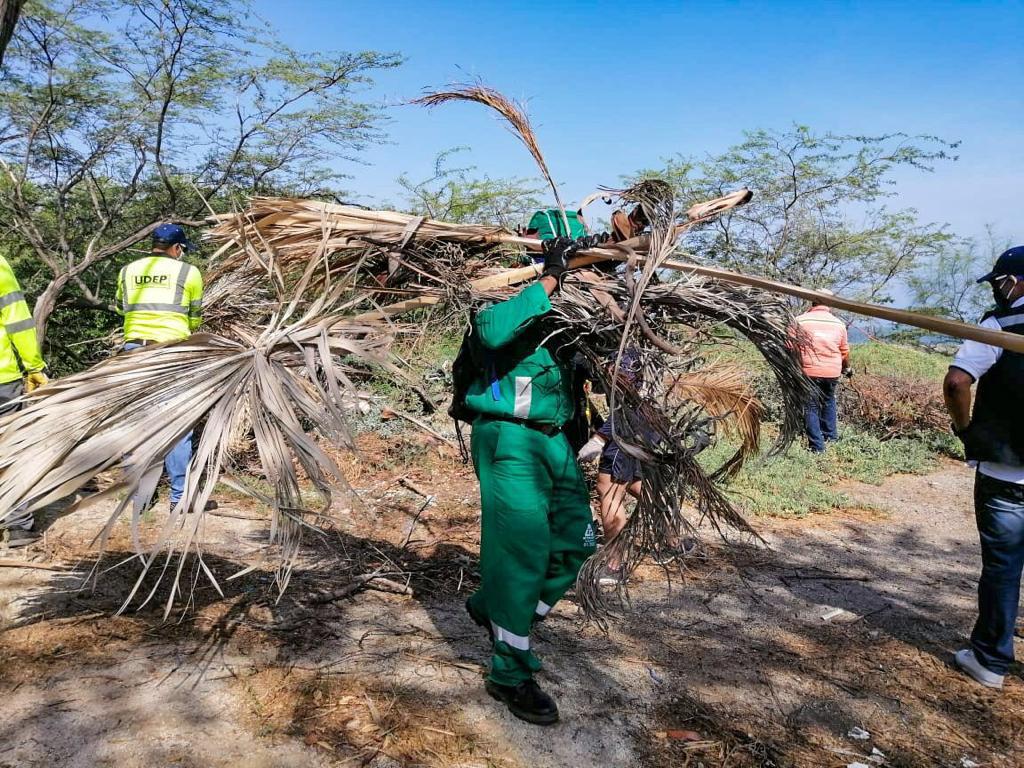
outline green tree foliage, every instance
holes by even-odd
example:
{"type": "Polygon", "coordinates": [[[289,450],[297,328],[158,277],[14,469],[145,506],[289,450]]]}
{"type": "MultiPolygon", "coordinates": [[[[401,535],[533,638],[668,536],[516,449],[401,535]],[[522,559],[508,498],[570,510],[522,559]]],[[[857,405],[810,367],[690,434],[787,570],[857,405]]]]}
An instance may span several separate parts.
{"type": "Polygon", "coordinates": [[[744,185],[754,190],[753,202],[719,219],[690,239],[698,242],[693,250],[717,264],[809,286],[828,287],[843,293],[877,301],[890,301],[893,286],[924,260],[929,258],[951,238],[942,226],[919,223],[914,209],[889,211],[884,204],[893,194],[894,175],[901,167],[929,171],[938,160],[956,159],[949,153],[957,146],[929,136],[909,137],[900,133],[880,136],[845,136],[816,133],[802,125],[783,132],[757,131],[746,134],[744,141],[719,155],[700,160],[679,157],[669,160],[663,169],[640,171],[639,177],[661,177],[673,183],[683,200],[694,202],[715,197],[744,185]]]}
{"type": "MultiPolygon", "coordinates": [[[[396,55],[369,51],[354,53],[303,53],[279,44],[273,31],[257,23],[244,0],[28,0],[0,72],[0,237],[28,284],[39,291],[34,313],[41,334],[58,305],[65,309],[86,306],[109,311],[118,265],[138,255],[128,250],[147,237],[158,223],[169,220],[197,224],[210,212],[224,210],[247,195],[273,193],[305,194],[328,191],[340,180],[332,164],[383,138],[381,109],[360,97],[374,73],[400,63],[396,55]]],[[[109,330],[115,318],[107,317],[88,332],[109,330]]]]}
{"type": "Polygon", "coordinates": [[[542,206],[541,199],[542,190],[537,180],[517,178],[497,179],[476,175],[476,166],[452,167],[450,163],[454,155],[469,148],[457,147],[441,153],[435,159],[434,174],[429,178],[416,183],[405,174],[396,180],[405,193],[403,208],[417,214],[454,223],[495,223],[511,230],[524,223],[532,212],[542,206]]]}
{"type": "Polygon", "coordinates": [[[1013,244],[1010,239],[998,235],[989,225],[983,238],[954,238],[944,243],[929,258],[910,274],[907,281],[917,310],[969,322],[977,322],[981,315],[993,305],[990,286],[975,283],[978,277],[987,273],[999,255],[1013,244]]]}

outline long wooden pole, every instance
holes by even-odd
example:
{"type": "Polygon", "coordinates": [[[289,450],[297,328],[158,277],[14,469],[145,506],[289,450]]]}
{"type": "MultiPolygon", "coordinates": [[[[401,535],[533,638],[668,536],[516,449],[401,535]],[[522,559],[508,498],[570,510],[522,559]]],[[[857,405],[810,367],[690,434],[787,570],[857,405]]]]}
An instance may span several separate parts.
{"type": "MultiPolygon", "coordinates": [[[[1024,336],[985,328],[953,320],[850,299],[766,278],[742,274],[721,268],[670,260],[662,263],[662,268],[698,275],[794,297],[861,315],[912,326],[956,338],[972,340],[1024,354],[1024,336]]],[[[541,265],[530,265],[477,279],[469,285],[474,291],[488,291],[519,284],[538,277],[541,271],[541,265]]],[[[396,316],[415,309],[435,305],[441,301],[441,296],[422,296],[386,306],[380,310],[359,315],[355,320],[364,321],[377,320],[396,316]]],[[[615,247],[601,247],[582,251],[569,265],[573,268],[608,260],[625,261],[628,257],[615,247]]],[[[695,217],[677,227],[677,234],[749,199],[747,194],[741,202],[722,208],[714,207],[729,198],[723,198],[691,208],[690,215],[695,217]]],[[[494,236],[494,242],[518,245],[532,251],[542,250],[541,240],[499,234],[494,236]]],[[[617,244],[641,252],[647,247],[647,238],[639,237],[617,244]]]]}
{"type": "MultiPolygon", "coordinates": [[[[744,188],[725,196],[691,206],[687,212],[688,221],[676,226],[676,237],[692,227],[710,220],[725,211],[743,205],[751,199],[752,193],[744,188]]],[[[490,291],[514,285],[539,277],[541,270],[540,265],[531,265],[479,278],[469,284],[473,291],[490,291]]],[[[417,309],[435,305],[441,302],[441,296],[425,295],[388,305],[378,310],[363,313],[352,319],[356,322],[366,322],[389,318],[417,309]]],[[[605,248],[581,250],[578,257],[572,260],[569,267],[573,268],[609,260],[625,260],[621,251],[605,248]]],[[[485,236],[484,241],[496,244],[520,245],[530,251],[542,251],[542,241],[534,238],[526,238],[500,232],[485,236]]],[[[631,249],[643,253],[647,248],[647,237],[640,236],[616,244],[616,248],[631,249]]]]}

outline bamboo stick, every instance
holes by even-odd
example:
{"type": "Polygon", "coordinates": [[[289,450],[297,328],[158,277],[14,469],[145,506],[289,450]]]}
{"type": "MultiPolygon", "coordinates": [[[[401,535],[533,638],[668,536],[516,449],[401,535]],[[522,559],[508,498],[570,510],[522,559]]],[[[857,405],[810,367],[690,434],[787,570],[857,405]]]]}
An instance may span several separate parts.
{"type": "MultiPolygon", "coordinates": [[[[1024,336],[1003,331],[993,330],[957,321],[845,298],[765,278],[737,273],[721,268],[669,260],[660,264],[661,268],[690,273],[737,284],[745,285],[810,301],[853,313],[908,325],[960,339],[972,340],[1024,354],[1024,336]]],[[[475,280],[470,285],[474,291],[489,291],[518,284],[539,276],[541,269],[540,265],[530,265],[475,280]]],[[[358,315],[357,321],[377,320],[396,316],[412,310],[438,304],[441,300],[441,296],[424,296],[392,304],[377,311],[358,315]]],[[[607,260],[626,261],[626,255],[609,247],[602,247],[578,252],[579,256],[571,262],[570,267],[575,268],[607,260]]],[[[520,245],[531,251],[541,250],[541,241],[509,235],[494,235],[493,242],[520,245]]],[[[634,238],[619,245],[628,246],[639,252],[646,247],[646,238],[634,238]]],[[[676,233],[704,220],[697,219],[678,226],[676,233]]]]}
{"type": "MultiPolygon", "coordinates": [[[[857,314],[909,325],[956,338],[972,340],[1024,354],[1024,336],[1003,331],[994,330],[946,318],[936,317],[880,305],[848,299],[766,278],[736,273],[726,269],[670,260],[662,263],[661,268],[680,271],[791,296],[857,314]]],[[[539,265],[517,269],[474,281],[473,288],[479,290],[488,290],[525,281],[539,273],[539,265]]],[[[602,248],[581,251],[580,256],[570,264],[573,268],[611,259],[623,261],[627,258],[619,253],[602,248]]]]}
{"type": "Polygon", "coordinates": [[[998,331],[945,318],[935,317],[913,312],[849,299],[764,278],[740,274],[719,268],[670,261],[663,264],[664,268],[689,272],[703,276],[758,288],[799,298],[853,313],[913,326],[956,338],[972,340],[1024,354],[1024,336],[1003,331],[998,331]]]}

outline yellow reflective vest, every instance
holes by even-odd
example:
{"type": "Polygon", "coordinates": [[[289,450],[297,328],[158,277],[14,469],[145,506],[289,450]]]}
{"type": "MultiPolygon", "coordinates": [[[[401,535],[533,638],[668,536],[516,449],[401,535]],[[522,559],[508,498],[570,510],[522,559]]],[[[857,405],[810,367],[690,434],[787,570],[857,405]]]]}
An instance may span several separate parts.
{"type": "Polygon", "coordinates": [[[135,261],[121,269],[118,280],[117,301],[124,318],[124,340],[144,340],[158,342],[176,341],[188,338],[201,324],[203,285],[201,273],[196,267],[173,258],[156,254],[135,261]]]}
{"type": "Polygon", "coordinates": [[[40,351],[33,319],[16,278],[7,260],[0,256],[0,383],[8,383],[22,378],[25,373],[40,371],[45,367],[40,351]]]}

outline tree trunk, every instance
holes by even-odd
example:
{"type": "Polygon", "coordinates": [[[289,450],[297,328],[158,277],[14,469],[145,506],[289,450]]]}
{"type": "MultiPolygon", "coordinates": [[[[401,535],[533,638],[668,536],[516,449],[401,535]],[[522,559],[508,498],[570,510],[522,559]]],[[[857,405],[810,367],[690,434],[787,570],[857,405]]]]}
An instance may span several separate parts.
{"type": "Polygon", "coordinates": [[[37,299],[33,311],[33,318],[35,322],[38,340],[41,345],[45,338],[49,319],[55,308],[57,300],[71,278],[66,272],[55,277],[37,299]]]}
{"type": "Polygon", "coordinates": [[[25,0],[0,0],[0,64],[2,64],[5,51],[13,33],[16,23],[25,0]]]}

